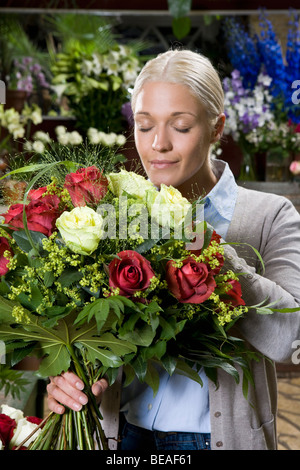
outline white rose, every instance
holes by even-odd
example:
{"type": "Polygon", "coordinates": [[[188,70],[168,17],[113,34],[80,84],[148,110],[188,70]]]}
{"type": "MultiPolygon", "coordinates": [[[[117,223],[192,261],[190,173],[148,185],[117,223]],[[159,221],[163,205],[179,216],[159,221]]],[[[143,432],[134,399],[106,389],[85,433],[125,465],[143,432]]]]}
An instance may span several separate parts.
{"type": "Polygon", "coordinates": [[[96,249],[103,234],[103,219],[100,214],[97,213],[92,209],[85,206],[83,207],[77,207],[69,212],[66,211],[57,219],[56,224],[65,243],[73,252],[85,255],[91,255],[96,249]]]}
{"type": "Polygon", "coordinates": [[[141,198],[145,199],[146,195],[146,191],[153,191],[156,193],[157,191],[154,185],[150,181],[145,179],[144,177],[133,172],[129,172],[125,170],[121,170],[117,173],[111,173],[107,176],[109,183],[109,188],[113,194],[120,197],[124,191],[129,194],[141,198]]]}
{"type": "Polygon", "coordinates": [[[2,413],[8,416],[12,419],[13,419],[17,422],[21,419],[25,418],[24,417],[24,415],[22,411],[18,409],[16,409],[5,404],[3,405],[1,405],[2,413]]]}
{"type": "MultiPolygon", "coordinates": [[[[12,438],[10,442],[10,447],[18,446],[35,430],[38,426],[39,425],[29,422],[26,418],[22,418],[17,422],[17,426],[15,430],[12,438]]],[[[28,447],[30,443],[34,441],[41,431],[41,429],[39,429],[25,442],[24,446],[28,447]]]]}
{"type": "Polygon", "coordinates": [[[183,222],[187,214],[191,207],[191,203],[187,199],[183,197],[179,190],[171,186],[167,186],[161,183],[160,192],[147,192],[147,207],[150,212],[152,219],[162,226],[175,228],[180,226],[183,222]]]}

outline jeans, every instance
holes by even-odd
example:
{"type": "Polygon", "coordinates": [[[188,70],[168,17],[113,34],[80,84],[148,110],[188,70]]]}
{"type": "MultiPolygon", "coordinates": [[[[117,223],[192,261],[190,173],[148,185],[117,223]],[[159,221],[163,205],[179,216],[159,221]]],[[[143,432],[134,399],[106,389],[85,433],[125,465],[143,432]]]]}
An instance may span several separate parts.
{"type": "Polygon", "coordinates": [[[158,451],[169,450],[210,450],[210,434],[202,433],[176,432],[170,432],[152,431],[137,427],[129,423],[125,423],[122,435],[122,440],[120,446],[120,450],[158,451]]]}

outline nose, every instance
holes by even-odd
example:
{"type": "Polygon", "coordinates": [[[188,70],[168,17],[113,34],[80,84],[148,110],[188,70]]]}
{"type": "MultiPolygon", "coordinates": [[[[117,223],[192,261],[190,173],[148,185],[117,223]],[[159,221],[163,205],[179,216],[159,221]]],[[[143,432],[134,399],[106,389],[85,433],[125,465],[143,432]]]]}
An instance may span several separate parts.
{"type": "Polygon", "coordinates": [[[155,134],[154,139],[152,144],[152,148],[154,151],[161,152],[166,152],[172,150],[172,143],[170,139],[166,130],[158,130],[155,134]]]}

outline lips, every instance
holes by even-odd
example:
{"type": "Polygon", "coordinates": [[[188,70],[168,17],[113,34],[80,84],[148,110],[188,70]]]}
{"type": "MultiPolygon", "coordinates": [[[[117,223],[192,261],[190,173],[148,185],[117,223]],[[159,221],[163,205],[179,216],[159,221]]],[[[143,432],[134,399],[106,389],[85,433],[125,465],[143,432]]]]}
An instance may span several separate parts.
{"type": "Polygon", "coordinates": [[[162,160],[152,160],[150,163],[152,167],[161,169],[165,168],[169,168],[179,162],[178,161],[162,160]]]}

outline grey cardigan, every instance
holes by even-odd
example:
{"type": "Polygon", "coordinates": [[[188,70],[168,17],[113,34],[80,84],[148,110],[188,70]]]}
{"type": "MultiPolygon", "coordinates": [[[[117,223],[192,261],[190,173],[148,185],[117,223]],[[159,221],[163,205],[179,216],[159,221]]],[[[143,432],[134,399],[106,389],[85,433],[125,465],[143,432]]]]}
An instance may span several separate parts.
{"type": "MultiPolygon", "coordinates": [[[[240,243],[236,245],[225,245],[226,268],[245,273],[240,279],[244,298],[247,305],[254,305],[266,299],[270,302],[277,301],[277,308],[299,307],[299,313],[277,313],[270,315],[257,315],[254,311],[250,311],[236,324],[240,334],[247,342],[251,349],[260,351],[265,357],[258,362],[253,361],[252,370],[255,386],[249,388],[248,401],[244,396],[242,390],[242,381],[237,385],[234,379],[222,370],[218,370],[218,389],[209,381],[209,391],[211,426],[211,445],[214,450],[268,450],[277,449],[276,426],[277,392],[275,362],[290,362],[293,351],[292,344],[294,340],[300,339],[300,216],[290,201],[283,197],[251,190],[239,187],[237,201],[233,218],[228,231],[226,242],[240,243]],[[247,244],[251,245],[259,251],[263,259],[265,269],[264,274],[260,273],[261,265],[254,251],[247,244]]],[[[108,436],[117,435],[117,420],[120,391],[116,383],[106,395],[102,407],[108,436]]],[[[110,441],[110,448],[116,448],[116,441],[110,441]]]]}

